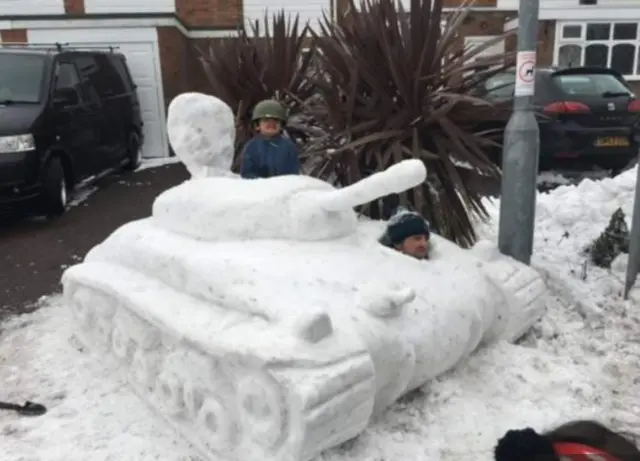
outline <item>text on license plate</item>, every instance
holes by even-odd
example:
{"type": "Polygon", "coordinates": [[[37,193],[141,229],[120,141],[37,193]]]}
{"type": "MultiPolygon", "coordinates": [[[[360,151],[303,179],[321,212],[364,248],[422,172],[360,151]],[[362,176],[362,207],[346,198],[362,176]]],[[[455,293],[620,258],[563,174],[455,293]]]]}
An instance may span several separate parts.
{"type": "Polygon", "coordinates": [[[595,143],[597,147],[626,147],[630,146],[628,137],[601,137],[597,139],[595,143]]]}

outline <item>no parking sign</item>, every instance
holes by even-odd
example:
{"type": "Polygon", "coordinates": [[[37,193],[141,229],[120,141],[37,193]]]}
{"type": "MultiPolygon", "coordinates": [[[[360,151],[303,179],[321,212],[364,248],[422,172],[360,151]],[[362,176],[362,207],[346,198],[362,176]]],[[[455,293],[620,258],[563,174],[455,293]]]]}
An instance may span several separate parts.
{"type": "Polygon", "coordinates": [[[535,88],[536,51],[524,51],[517,53],[516,75],[515,86],[515,96],[533,96],[535,88]]]}

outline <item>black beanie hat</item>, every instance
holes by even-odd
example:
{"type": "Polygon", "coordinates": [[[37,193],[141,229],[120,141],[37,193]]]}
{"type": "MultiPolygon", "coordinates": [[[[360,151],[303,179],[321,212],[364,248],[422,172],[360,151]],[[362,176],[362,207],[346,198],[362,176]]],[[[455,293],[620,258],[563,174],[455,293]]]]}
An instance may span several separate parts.
{"type": "Polygon", "coordinates": [[[401,244],[406,238],[416,235],[425,235],[428,239],[430,235],[430,228],[428,222],[418,213],[401,208],[389,219],[386,232],[390,242],[393,245],[401,244]]]}
{"type": "Polygon", "coordinates": [[[559,458],[554,449],[552,442],[546,437],[537,433],[531,428],[527,428],[522,430],[510,430],[499,440],[497,445],[494,450],[494,457],[495,461],[559,461],[559,458]]]}

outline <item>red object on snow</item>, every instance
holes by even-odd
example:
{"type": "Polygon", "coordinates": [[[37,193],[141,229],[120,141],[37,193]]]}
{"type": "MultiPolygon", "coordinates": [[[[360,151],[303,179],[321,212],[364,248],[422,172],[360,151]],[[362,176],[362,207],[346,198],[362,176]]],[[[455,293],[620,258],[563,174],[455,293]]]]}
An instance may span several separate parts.
{"type": "Polygon", "coordinates": [[[569,442],[558,442],[554,444],[554,449],[559,457],[563,460],[572,461],[620,461],[619,459],[601,450],[587,445],[569,442]]]}

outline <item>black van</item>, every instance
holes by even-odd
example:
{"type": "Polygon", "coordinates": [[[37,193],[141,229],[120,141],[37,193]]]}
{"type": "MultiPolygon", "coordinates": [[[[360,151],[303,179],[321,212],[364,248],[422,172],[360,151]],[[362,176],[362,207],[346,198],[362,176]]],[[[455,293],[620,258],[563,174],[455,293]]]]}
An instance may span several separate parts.
{"type": "Polygon", "coordinates": [[[65,211],[69,194],[74,188],[121,168],[136,169],[141,161],[141,147],[143,142],[140,103],[124,55],[108,48],[83,50],[58,46],[0,45],[0,211],[8,209],[38,211],[50,216],[59,215],[65,211]]]}

